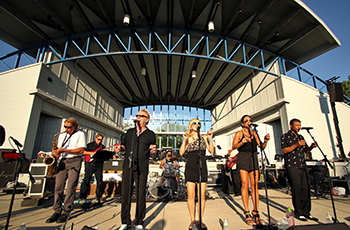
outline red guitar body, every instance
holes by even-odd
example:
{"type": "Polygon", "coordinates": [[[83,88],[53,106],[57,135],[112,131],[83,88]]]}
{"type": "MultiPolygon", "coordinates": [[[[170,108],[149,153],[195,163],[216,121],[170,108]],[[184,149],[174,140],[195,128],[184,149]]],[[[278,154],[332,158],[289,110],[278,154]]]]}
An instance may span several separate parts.
{"type": "Polygon", "coordinates": [[[227,163],[227,167],[231,169],[237,162],[237,158],[238,154],[236,154],[231,160],[227,160],[226,165],[227,163]]]}
{"type": "MultiPolygon", "coordinates": [[[[89,163],[93,161],[94,160],[92,156],[93,155],[84,155],[85,159],[85,161],[89,163]]],[[[94,152],[95,153],[103,147],[100,147],[95,150],[90,152],[94,152]]]]}

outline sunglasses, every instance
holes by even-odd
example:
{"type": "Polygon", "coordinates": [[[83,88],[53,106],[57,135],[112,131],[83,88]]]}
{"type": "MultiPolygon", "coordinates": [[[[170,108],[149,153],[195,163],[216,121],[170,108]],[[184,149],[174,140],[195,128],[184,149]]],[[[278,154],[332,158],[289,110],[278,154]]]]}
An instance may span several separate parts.
{"type": "Polygon", "coordinates": [[[197,123],[200,127],[201,123],[202,122],[194,122],[190,125],[197,125],[197,123]]]}
{"type": "Polygon", "coordinates": [[[98,141],[102,141],[102,139],[97,139],[98,141]]]}
{"type": "Polygon", "coordinates": [[[138,115],[140,114],[136,115],[136,117],[140,117],[149,118],[145,115],[138,115]]]}
{"type": "Polygon", "coordinates": [[[248,121],[252,122],[252,120],[250,119],[246,119],[242,121],[244,122],[244,123],[248,121]]]}
{"type": "Polygon", "coordinates": [[[68,129],[72,129],[74,127],[72,126],[64,126],[64,128],[68,129]]]}

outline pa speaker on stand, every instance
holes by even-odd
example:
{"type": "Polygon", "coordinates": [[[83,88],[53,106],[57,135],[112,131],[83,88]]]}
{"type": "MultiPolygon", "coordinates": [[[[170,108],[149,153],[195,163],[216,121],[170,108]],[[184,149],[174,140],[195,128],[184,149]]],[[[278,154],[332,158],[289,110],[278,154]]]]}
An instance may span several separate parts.
{"type": "Polygon", "coordinates": [[[331,84],[327,84],[327,89],[330,97],[330,101],[333,102],[343,102],[343,92],[342,83],[329,83],[331,84]]]}

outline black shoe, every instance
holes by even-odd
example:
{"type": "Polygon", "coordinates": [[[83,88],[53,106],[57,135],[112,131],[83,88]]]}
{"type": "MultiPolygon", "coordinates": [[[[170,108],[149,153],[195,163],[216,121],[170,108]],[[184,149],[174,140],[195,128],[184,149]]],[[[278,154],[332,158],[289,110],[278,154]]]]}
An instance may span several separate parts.
{"type": "Polygon", "coordinates": [[[296,216],[297,219],[301,221],[307,221],[307,218],[304,216],[296,216]]]}
{"type": "Polygon", "coordinates": [[[64,212],[64,213],[61,214],[61,215],[56,222],[57,223],[63,223],[67,221],[69,213],[64,212]]]}
{"type": "Polygon", "coordinates": [[[46,220],[46,223],[52,223],[59,219],[61,215],[60,213],[54,213],[51,217],[46,220]]]}
{"type": "Polygon", "coordinates": [[[318,218],[311,216],[313,215],[310,215],[306,216],[307,219],[315,221],[318,221],[318,218]]]}

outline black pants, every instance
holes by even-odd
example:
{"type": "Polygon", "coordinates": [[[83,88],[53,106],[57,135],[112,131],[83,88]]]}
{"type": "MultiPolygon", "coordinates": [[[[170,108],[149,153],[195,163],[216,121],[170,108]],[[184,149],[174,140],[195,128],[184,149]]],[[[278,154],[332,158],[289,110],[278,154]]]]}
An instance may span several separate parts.
{"type": "MultiPolygon", "coordinates": [[[[136,212],[135,217],[136,221],[135,225],[142,225],[146,214],[146,189],[148,172],[132,171],[132,185],[135,180],[136,188],[136,212]]],[[[130,189],[130,169],[123,169],[122,182],[122,207],[121,214],[122,224],[131,225],[130,212],[130,208],[131,204],[128,199],[133,195],[133,191],[129,191],[130,189]]]]}
{"type": "Polygon", "coordinates": [[[305,169],[292,167],[288,167],[287,170],[287,174],[290,186],[291,186],[292,194],[292,200],[294,208],[295,214],[297,216],[306,216],[310,215],[311,208],[310,191],[307,174],[305,169]]]}
{"type": "Polygon", "coordinates": [[[90,163],[85,163],[85,176],[83,181],[82,181],[80,193],[80,198],[85,199],[87,199],[86,198],[90,191],[90,181],[93,174],[95,174],[95,176],[97,183],[96,190],[95,195],[96,193],[96,198],[101,198],[102,196],[102,184],[103,168],[103,164],[96,166],[94,164],[90,163]]]}
{"type": "Polygon", "coordinates": [[[78,183],[80,170],[81,169],[82,157],[75,157],[73,158],[65,158],[60,160],[58,167],[58,172],[56,176],[55,183],[55,188],[54,201],[53,210],[57,213],[61,213],[62,209],[65,212],[69,212],[73,210],[73,204],[76,192],[76,188],[78,183]],[[64,189],[68,179],[67,186],[66,195],[64,195],[64,189]],[[64,204],[62,207],[62,202],[64,204]]]}

